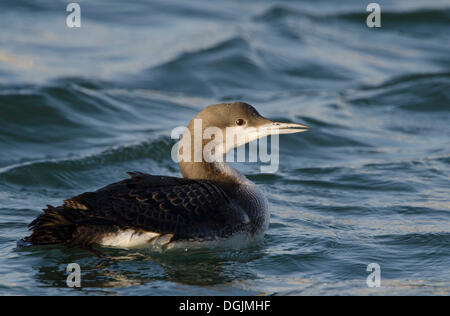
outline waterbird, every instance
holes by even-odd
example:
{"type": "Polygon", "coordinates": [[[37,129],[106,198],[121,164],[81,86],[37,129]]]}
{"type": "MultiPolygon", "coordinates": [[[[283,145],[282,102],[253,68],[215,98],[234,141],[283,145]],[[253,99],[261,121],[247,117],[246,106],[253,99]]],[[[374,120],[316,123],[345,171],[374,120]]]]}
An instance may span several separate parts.
{"type": "Polygon", "coordinates": [[[244,144],[269,135],[297,133],[307,131],[307,125],[273,121],[260,115],[254,107],[243,102],[210,105],[203,109],[192,119],[180,138],[178,153],[179,157],[198,157],[202,159],[179,159],[178,163],[183,178],[145,174],[140,172],[128,172],[129,178],[106,186],[94,192],[86,192],[64,201],[63,205],[56,207],[48,205],[38,217],[29,224],[31,235],[22,239],[24,243],[34,245],[63,244],[67,246],[91,249],[94,244],[122,248],[147,247],[167,247],[182,243],[184,248],[188,244],[196,243],[202,245],[208,242],[231,240],[236,236],[244,236],[246,241],[254,241],[262,238],[269,225],[269,209],[267,199],[258,187],[235,169],[219,158],[235,148],[244,144]],[[214,149],[209,156],[204,153],[208,142],[204,137],[196,145],[195,134],[200,125],[201,134],[213,127],[225,135],[227,129],[239,135],[240,142],[225,142],[224,137],[211,137],[214,149]]]}

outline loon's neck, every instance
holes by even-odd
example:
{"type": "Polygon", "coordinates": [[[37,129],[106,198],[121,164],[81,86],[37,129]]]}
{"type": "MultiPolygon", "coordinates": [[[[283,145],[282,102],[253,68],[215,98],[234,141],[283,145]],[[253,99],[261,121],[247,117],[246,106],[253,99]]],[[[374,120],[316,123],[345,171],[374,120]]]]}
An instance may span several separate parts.
{"type": "Polygon", "coordinates": [[[201,180],[208,180],[218,182],[218,183],[232,186],[239,185],[250,182],[247,178],[238,171],[226,163],[224,162],[207,162],[203,161],[199,162],[189,162],[179,161],[179,167],[181,172],[184,178],[190,179],[201,180]]]}
{"type": "Polygon", "coordinates": [[[226,153],[234,148],[233,146],[228,147],[220,138],[210,140],[204,138],[196,139],[193,126],[193,120],[188,126],[180,139],[177,152],[180,170],[184,178],[198,180],[208,180],[217,182],[221,184],[233,186],[245,183],[250,182],[246,177],[225,162],[226,153]],[[206,147],[211,150],[205,150],[206,147]]]}

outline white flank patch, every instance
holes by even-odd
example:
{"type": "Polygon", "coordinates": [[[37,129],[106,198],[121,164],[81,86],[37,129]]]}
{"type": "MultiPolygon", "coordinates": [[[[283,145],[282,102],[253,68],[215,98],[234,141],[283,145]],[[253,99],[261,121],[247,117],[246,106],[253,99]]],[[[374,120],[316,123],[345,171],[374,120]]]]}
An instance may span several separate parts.
{"type": "Polygon", "coordinates": [[[161,234],[150,232],[138,232],[131,229],[127,229],[105,236],[100,244],[104,246],[116,247],[121,248],[136,248],[145,247],[150,245],[151,241],[157,239],[161,234]]]}
{"type": "Polygon", "coordinates": [[[170,239],[174,236],[171,234],[161,235],[157,233],[149,232],[138,232],[129,228],[128,230],[123,230],[116,233],[105,236],[100,244],[104,246],[128,249],[131,248],[144,248],[158,252],[162,250],[161,246],[165,246],[164,249],[169,250],[183,249],[184,250],[190,249],[211,248],[223,248],[238,249],[247,247],[263,240],[264,233],[253,235],[246,233],[237,233],[227,238],[220,238],[213,240],[185,240],[170,242],[170,239]]]}

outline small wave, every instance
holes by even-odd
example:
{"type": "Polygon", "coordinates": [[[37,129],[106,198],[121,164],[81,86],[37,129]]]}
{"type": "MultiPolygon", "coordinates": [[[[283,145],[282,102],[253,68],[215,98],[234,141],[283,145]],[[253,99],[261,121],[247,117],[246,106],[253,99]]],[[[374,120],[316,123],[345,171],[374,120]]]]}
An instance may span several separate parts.
{"type": "Polygon", "coordinates": [[[380,243],[384,245],[389,245],[394,246],[402,245],[410,247],[419,246],[433,247],[434,249],[441,248],[447,250],[447,248],[450,243],[450,232],[430,232],[428,233],[412,233],[393,235],[386,235],[378,236],[377,239],[380,239],[380,243]]]}
{"type": "Polygon", "coordinates": [[[450,79],[450,72],[443,72],[439,73],[415,73],[403,75],[388,79],[380,84],[373,86],[367,85],[363,85],[359,88],[362,90],[375,90],[379,89],[388,88],[404,84],[408,84],[410,82],[418,82],[435,79],[439,80],[443,80],[450,79]]]}
{"type": "Polygon", "coordinates": [[[0,135],[9,142],[35,142],[42,143],[66,141],[73,139],[73,135],[92,137],[96,138],[106,136],[120,123],[127,119],[135,121],[142,120],[138,114],[130,118],[134,113],[131,108],[111,98],[97,90],[89,90],[72,82],[68,84],[64,83],[40,87],[25,86],[23,87],[3,88],[0,97],[0,135]],[[103,128],[108,125],[107,129],[103,128]]]}
{"type": "MultiPolygon", "coordinates": [[[[381,192],[385,191],[390,192],[394,191],[399,192],[415,192],[421,188],[420,183],[411,183],[411,178],[406,181],[398,177],[385,177],[385,170],[371,170],[373,165],[369,164],[354,168],[339,166],[326,166],[319,168],[304,168],[296,169],[284,177],[284,184],[298,184],[304,187],[351,191],[351,190],[381,192]]],[[[395,167],[389,166],[393,169],[395,167]]]]}
{"type": "Polygon", "coordinates": [[[446,112],[450,111],[450,96],[447,91],[450,84],[450,73],[446,72],[442,73],[418,74],[411,74],[394,78],[386,81],[379,85],[373,86],[362,86],[356,94],[357,97],[350,100],[351,103],[361,106],[368,105],[378,105],[395,106],[403,110],[417,112],[446,112]]]}
{"type": "Polygon", "coordinates": [[[450,165],[450,156],[446,156],[444,157],[440,157],[434,158],[434,160],[450,165]]]}
{"type": "MultiPolygon", "coordinates": [[[[120,146],[109,149],[97,154],[90,155],[82,157],[58,160],[46,160],[36,161],[5,167],[0,170],[0,183],[31,187],[35,186],[40,187],[66,188],[81,187],[85,187],[87,183],[79,183],[84,181],[88,182],[88,174],[96,176],[98,166],[102,166],[102,172],[108,172],[108,166],[115,166],[119,164],[124,164],[124,166],[142,167],[137,161],[147,160],[157,163],[167,163],[167,166],[170,170],[172,163],[169,157],[173,142],[170,138],[161,137],[153,141],[124,146],[120,146]]],[[[133,171],[130,169],[124,169],[123,172],[128,171],[133,171]]]]}
{"type": "Polygon", "coordinates": [[[271,22],[274,21],[278,21],[286,18],[287,17],[292,17],[299,18],[312,16],[305,12],[300,11],[296,9],[282,5],[274,5],[252,18],[255,21],[267,21],[271,22]]]}
{"type": "Polygon", "coordinates": [[[297,173],[305,175],[329,175],[342,172],[343,171],[341,167],[313,167],[309,168],[305,168],[295,169],[295,173],[297,173]]]}
{"type": "Polygon", "coordinates": [[[133,83],[148,89],[163,91],[168,91],[193,95],[199,95],[205,98],[235,98],[240,95],[239,92],[249,90],[266,92],[287,87],[291,83],[286,80],[275,79],[271,70],[267,68],[266,64],[244,36],[233,36],[210,47],[183,53],[166,63],[147,69],[130,79],[133,83]],[[221,95],[221,90],[228,90],[227,96],[221,95]]]}
{"type": "Polygon", "coordinates": [[[388,180],[369,178],[364,175],[352,175],[350,176],[344,176],[331,180],[298,180],[291,179],[285,180],[284,184],[298,184],[307,187],[313,187],[318,188],[349,191],[352,190],[356,192],[359,191],[373,191],[384,192],[382,191],[390,192],[394,191],[399,192],[415,192],[416,190],[414,187],[405,183],[401,183],[388,180]]]}
{"type": "Polygon", "coordinates": [[[136,75],[127,78],[127,81],[133,81],[133,87],[139,86],[139,87],[161,91],[165,91],[170,87],[170,92],[179,92],[210,97],[214,96],[214,92],[208,81],[203,76],[199,76],[200,68],[207,66],[211,67],[210,71],[204,73],[206,76],[209,72],[213,73],[213,64],[226,60],[231,57],[234,53],[248,50],[248,43],[242,38],[237,36],[219,42],[207,48],[201,48],[191,52],[185,52],[164,63],[147,69],[136,75]]]}
{"type": "Polygon", "coordinates": [[[330,131],[319,130],[321,131],[311,132],[309,136],[305,136],[297,141],[305,144],[305,145],[321,147],[325,148],[340,147],[352,147],[354,148],[359,147],[363,147],[367,148],[372,146],[371,144],[361,141],[349,136],[345,136],[345,134],[339,135],[330,131]]]}
{"type": "MultiPolygon", "coordinates": [[[[348,21],[358,23],[365,22],[369,13],[362,7],[360,11],[339,12],[331,14],[327,12],[325,13],[310,12],[304,8],[300,9],[294,8],[284,5],[274,5],[254,17],[253,20],[267,22],[282,21],[288,18],[305,19],[312,19],[316,21],[323,21],[327,23],[334,20],[348,21]]],[[[428,27],[431,24],[439,24],[446,25],[450,24],[450,10],[445,8],[439,9],[429,9],[425,8],[411,11],[390,11],[383,8],[382,15],[382,22],[383,26],[391,28],[400,25],[414,26],[418,24],[426,24],[428,27]]]]}
{"type": "MultiPolygon", "coordinates": [[[[450,10],[446,9],[419,9],[421,10],[409,11],[397,11],[399,12],[383,10],[382,13],[382,23],[384,27],[399,25],[404,25],[413,26],[419,24],[425,24],[428,26],[431,24],[441,24],[448,25],[450,22],[450,10]]],[[[359,23],[366,20],[368,13],[364,11],[360,12],[356,12],[344,13],[336,15],[330,15],[327,17],[341,19],[359,23]]]]}
{"type": "Polygon", "coordinates": [[[39,2],[31,0],[16,1],[12,0],[4,0],[3,6],[7,6],[9,10],[13,10],[13,9],[30,12],[34,14],[38,12],[42,12],[47,13],[50,11],[59,12],[59,6],[55,6],[54,4],[50,2],[40,1],[39,2]]]}

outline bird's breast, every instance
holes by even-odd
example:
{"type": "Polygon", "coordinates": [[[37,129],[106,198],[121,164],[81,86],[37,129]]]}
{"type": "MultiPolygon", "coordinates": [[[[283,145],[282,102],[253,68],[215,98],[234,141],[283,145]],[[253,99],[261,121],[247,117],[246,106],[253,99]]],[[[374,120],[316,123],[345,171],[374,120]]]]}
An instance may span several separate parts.
{"type": "Polygon", "coordinates": [[[250,223],[250,233],[256,235],[264,234],[268,227],[270,217],[268,200],[263,193],[258,187],[257,185],[249,181],[246,181],[237,188],[235,192],[235,195],[238,202],[247,215],[250,223]]]}

